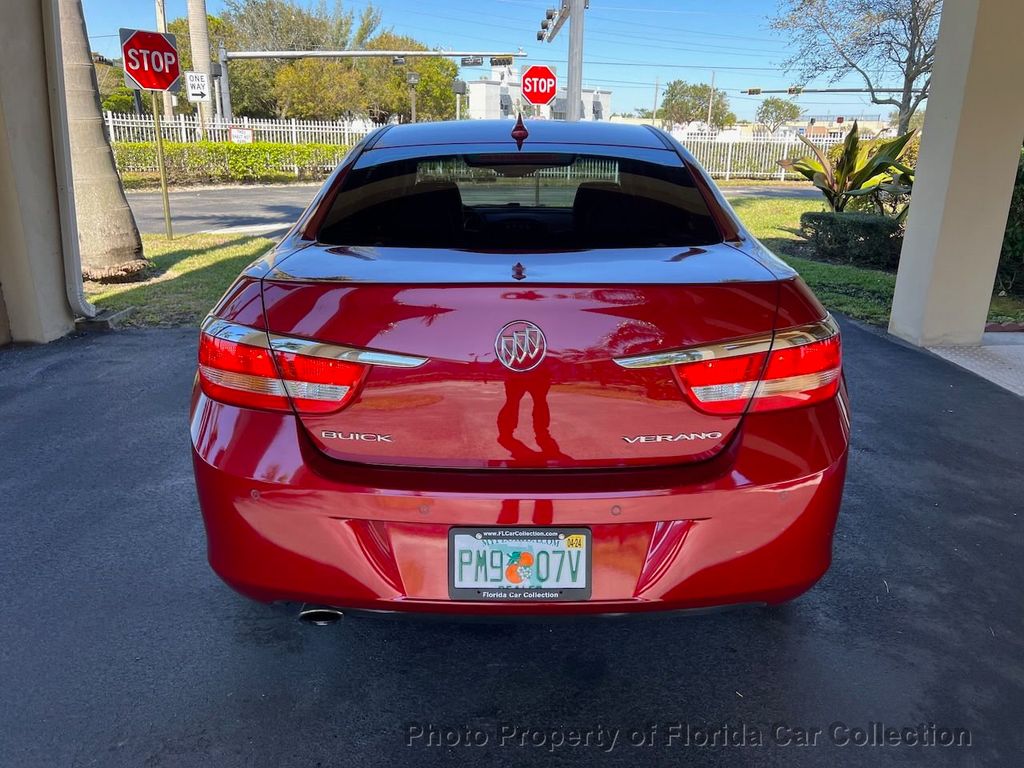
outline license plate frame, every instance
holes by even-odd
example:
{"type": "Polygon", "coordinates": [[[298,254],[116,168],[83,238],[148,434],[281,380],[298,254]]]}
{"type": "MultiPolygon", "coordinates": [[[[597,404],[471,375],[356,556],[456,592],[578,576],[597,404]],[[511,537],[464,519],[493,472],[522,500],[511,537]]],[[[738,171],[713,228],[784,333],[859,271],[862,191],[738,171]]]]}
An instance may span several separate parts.
{"type": "Polygon", "coordinates": [[[592,529],[581,527],[528,527],[475,526],[450,528],[448,536],[448,582],[450,599],[461,601],[499,602],[577,602],[590,600],[592,592],[593,571],[592,564],[592,529]],[[458,565],[456,554],[456,543],[459,536],[469,536],[480,541],[482,536],[498,547],[516,543],[525,544],[532,555],[530,547],[555,545],[556,541],[562,542],[561,551],[570,552],[570,536],[583,536],[582,557],[584,587],[561,586],[554,587],[497,585],[493,587],[469,586],[457,586],[456,569],[458,565]]]}

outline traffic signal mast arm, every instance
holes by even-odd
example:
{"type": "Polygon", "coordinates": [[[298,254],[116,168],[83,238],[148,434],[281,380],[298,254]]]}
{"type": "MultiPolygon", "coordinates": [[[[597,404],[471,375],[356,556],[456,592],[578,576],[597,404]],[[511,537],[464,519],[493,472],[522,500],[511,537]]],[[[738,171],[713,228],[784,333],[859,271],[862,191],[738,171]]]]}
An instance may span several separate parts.
{"type": "MultiPolygon", "coordinates": [[[[799,95],[805,93],[822,93],[827,94],[832,93],[836,94],[851,93],[872,93],[872,89],[858,88],[835,88],[813,89],[805,88],[801,86],[791,86],[785,89],[773,89],[751,88],[741,91],[742,94],[750,95],[777,94],[799,95]]],[[[903,93],[903,88],[874,88],[873,93],[903,93]]]]}

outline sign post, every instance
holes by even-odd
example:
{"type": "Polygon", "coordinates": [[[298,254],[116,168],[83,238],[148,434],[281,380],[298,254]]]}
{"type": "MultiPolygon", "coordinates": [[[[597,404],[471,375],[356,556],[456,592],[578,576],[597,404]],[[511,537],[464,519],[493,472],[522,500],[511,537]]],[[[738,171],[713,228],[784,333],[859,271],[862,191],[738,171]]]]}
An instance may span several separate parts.
{"type": "Polygon", "coordinates": [[[138,90],[147,90],[151,91],[158,168],[160,179],[166,238],[173,239],[160,118],[157,93],[178,90],[181,72],[175,37],[171,34],[121,28],[120,37],[124,67],[124,79],[127,87],[138,90]]]}

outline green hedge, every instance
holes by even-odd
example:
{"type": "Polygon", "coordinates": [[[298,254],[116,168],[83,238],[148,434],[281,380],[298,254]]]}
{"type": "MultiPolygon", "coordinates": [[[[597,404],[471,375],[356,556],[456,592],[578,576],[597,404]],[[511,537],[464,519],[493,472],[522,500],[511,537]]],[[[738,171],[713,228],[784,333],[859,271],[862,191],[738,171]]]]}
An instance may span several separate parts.
{"type": "MultiPolygon", "coordinates": [[[[304,179],[322,178],[329,174],[349,149],[345,146],[322,144],[290,144],[263,142],[244,144],[205,141],[188,143],[164,142],[165,163],[170,183],[182,184],[279,180],[283,174],[304,179]]],[[[122,176],[157,171],[155,143],[151,142],[114,142],[113,149],[118,169],[122,176]]]]}
{"type": "Polygon", "coordinates": [[[892,218],[873,214],[847,212],[806,212],[801,215],[801,230],[814,247],[819,258],[863,267],[887,270],[893,270],[897,267],[903,238],[901,224],[892,218]]]}
{"type": "Polygon", "coordinates": [[[1022,151],[1017,173],[997,275],[997,287],[1009,293],[1024,295],[1024,151],[1022,151]]]}

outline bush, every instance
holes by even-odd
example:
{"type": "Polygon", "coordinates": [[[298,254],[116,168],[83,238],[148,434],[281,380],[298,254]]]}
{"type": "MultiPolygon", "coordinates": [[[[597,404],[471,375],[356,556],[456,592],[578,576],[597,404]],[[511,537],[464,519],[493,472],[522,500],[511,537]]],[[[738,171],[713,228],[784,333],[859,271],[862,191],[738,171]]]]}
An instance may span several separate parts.
{"type": "MultiPolygon", "coordinates": [[[[291,178],[308,179],[325,178],[349,149],[345,146],[321,144],[303,144],[299,145],[265,142],[246,144],[204,141],[186,143],[164,142],[165,161],[169,182],[173,184],[190,184],[280,180],[285,173],[291,178]]],[[[117,167],[123,178],[134,178],[157,170],[155,142],[113,142],[113,148],[117,167]]]]}
{"type": "Polygon", "coordinates": [[[804,212],[800,218],[802,232],[812,244],[820,259],[846,263],[862,267],[889,270],[894,270],[898,265],[903,238],[901,225],[894,218],[873,214],[846,212],[804,212]]]}
{"type": "MultiPolygon", "coordinates": [[[[914,169],[916,169],[920,147],[921,136],[919,132],[908,142],[900,158],[900,163],[914,169]]],[[[883,142],[890,140],[888,139],[862,139],[860,142],[861,146],[868,146],[870,155],[874,153],[878,145],[883,142]]],[[[842,142],[829,148],[827,154],[830,160],[835,164],[842,153],[843,147],[842,142]]]]}
{"type": "Polygon", "coordinates": [[[1022,151],[1017,173],[997,274],[997,286],[1002,291],[1024,295],[1024,151],[1022,151]]]}

